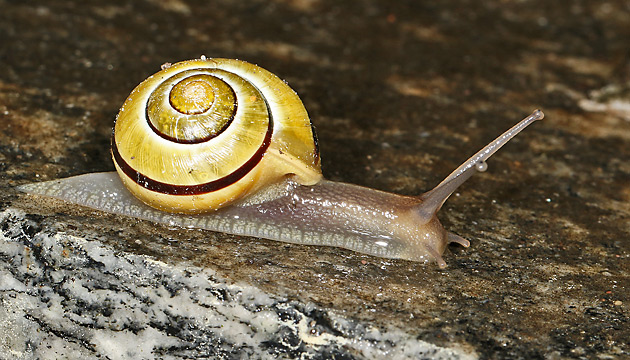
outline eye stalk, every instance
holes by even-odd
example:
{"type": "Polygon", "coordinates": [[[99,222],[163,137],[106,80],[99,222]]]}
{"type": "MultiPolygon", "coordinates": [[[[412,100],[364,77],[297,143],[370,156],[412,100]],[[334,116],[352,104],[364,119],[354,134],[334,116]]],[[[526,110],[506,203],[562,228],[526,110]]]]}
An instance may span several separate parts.
{"type": "Polygon", "coordinates": [[[417,212],[424,221],[428,222],[440,209],[444,203],[457,188],[458,188],[476,172],[484,172],[488,169],[487,161],[491,156],[519,133],[534,122],[544,118],[544,113],[537,109],[528,116],[519,122],[476,153],[458,167],[439,184],[432,190],[420,196],[423,201],[418,207],[417,212]]]}

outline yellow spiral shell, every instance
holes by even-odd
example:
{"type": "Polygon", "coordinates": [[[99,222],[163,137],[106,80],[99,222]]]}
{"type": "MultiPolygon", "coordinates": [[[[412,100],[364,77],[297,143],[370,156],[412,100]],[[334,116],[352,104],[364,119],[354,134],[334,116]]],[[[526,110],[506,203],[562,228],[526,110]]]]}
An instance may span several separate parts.
{"type": "Polygon", "coordinates": [[[138,198],[152,207],[171,212],[198,213],[215,210],[291,176],[300,184],[313,185],[322,178],[315,135],[305,108],[296,93],[285,83],[270,72],[250,63],[228,59],[202,59],[181,62],[166,68],[148,78],[134,89],[123,105],[117,117],[112,140],[112,154],[116,168],[125,186],[138,198]]]}

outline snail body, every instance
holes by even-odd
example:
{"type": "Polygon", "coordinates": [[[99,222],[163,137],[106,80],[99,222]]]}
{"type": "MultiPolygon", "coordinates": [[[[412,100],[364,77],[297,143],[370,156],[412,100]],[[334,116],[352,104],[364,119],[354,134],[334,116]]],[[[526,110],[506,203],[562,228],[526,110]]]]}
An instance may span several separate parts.
{"type": "Polygon", "coordinates": [[[423,262],[436,261],[440,267],[447,266],[441,255],[450,241],[469,247],[468,241],[444,229],[435,215],[447,198],[476,171],[485,171],[487,159],[525,127],[544,116],[538,109],[471,157],[432,190],[419,196],[403,196],[350,184],[328,181],[322,177],[316,137],[305,109],[296,93],[283,81],[260,67],[238,60],[201,58],[168,66],[139,85],[124,103],[117,118],[112,137],[112,155],[117,172],[86,174],[64,179],[24,185],[18,188],[24,192],[52,197],[99,210],[187,228],[197,228],[301,244],[335,246],[385,258],[397,258],[423,262]]]}

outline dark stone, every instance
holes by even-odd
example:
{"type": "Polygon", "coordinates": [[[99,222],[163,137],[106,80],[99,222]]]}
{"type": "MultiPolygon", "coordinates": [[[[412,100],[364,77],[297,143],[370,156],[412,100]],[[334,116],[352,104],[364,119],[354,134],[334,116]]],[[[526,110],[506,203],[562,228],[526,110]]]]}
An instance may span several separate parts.
{"type": "Polygon", "coordinates": [[[281,0],[271,1],[111,1],[80,4],[68,0],[0,1],[0,264],[0,357],[38,358],[153,357],[237,359],[275,356],[350,359],[373,358],[410,348],[412,358],[629,358],[630,252],[630,19],[627,1],[583,2],[462,2],[281,0]],[[490,159],[488,172],[476,175],[447,202],[439,215],[446,228],[471,240],[470,249],[450,246],[445,253],[447,270],[405,261],[385,260],[338,249],[281,244],[272,241],[199,231],[175,229],[70,206],[61,202],[18,194],[15,185],[113,169],[109,151],[111,128],[118,109],[133,87],[166,63],[202,56],[249,60],[286,79],[301,96],[317,130],[325,177],[403,194],[419,194],[435,185],[461,162],[537,106],[547,115],[490,159]],[[242,326],[244,338],[229,332],[242,326]]]}

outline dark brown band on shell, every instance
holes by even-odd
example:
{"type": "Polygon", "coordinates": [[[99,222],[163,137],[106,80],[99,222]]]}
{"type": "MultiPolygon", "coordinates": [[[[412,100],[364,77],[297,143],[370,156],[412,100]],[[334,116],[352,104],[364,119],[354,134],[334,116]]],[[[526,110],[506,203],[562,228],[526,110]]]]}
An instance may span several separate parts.
{"type": "Polygon", "coordinates": [[[309,120],[311,128],[313,138],[314,148],[314,156],[315,164],[319,163],[320,159],[320,153],[318,139],[317,135],[316,130],[312,122],[312,121],[309,120]]]}
{"type": "Polygon", "coordinates": [[[200,195],[220,190],[238,181],[247,175],[261,161],[271,142],[273,131],[273,119],[268,103],[267,108],[269,119],[268,128],[262,143],[258,149],[247,162],[231,173],[226,176],[206,183],[194,185],[179,185],[169,184],[152,179],[132,168],[121,156],[116,145],[115,134],[112,137],[112,155],[120,169],[133,181],[139,185],[149,190],[170,195],[200,195]]]}

